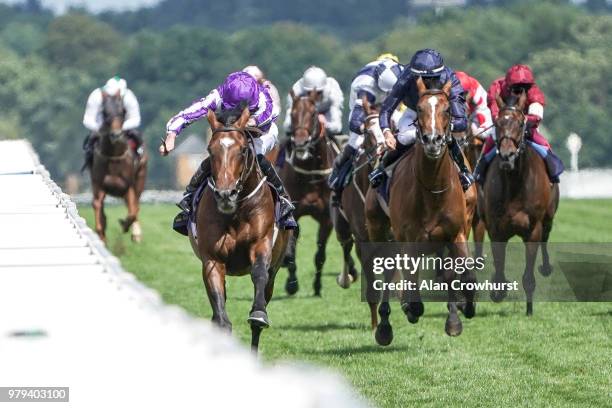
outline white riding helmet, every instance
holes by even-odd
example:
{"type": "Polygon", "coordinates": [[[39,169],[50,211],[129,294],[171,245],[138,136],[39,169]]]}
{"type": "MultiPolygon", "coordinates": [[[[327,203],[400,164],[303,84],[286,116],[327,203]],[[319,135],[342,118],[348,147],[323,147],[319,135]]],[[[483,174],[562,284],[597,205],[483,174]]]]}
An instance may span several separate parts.
{"type": "Polygon", "coordinates": [[[252,76],[258,81],[262,81],[264,79],[264,75],[260,68],[254,65],[250,65],[245,67],[242,71],[247,73],[252,76]]]}
{"type": "Polygon", "coordinates": [[[122,97],[124,96],[127,89],[127,84],[125,79],[116,76],[109,79],[104,86],[103,89],[104,92],[109,95],[115,95],[118,91],[122,97]]]}
{"type": "Polygon", "coordinates": [[[322,90],[326,87],[327,81],[327,76],[324,70],[320,68],[315,66],[311,66],[304,72],[303,77],[303,88],[307,91],[317,90],[318,91],[322,90]]]}
{"type": "Polygon", "coordinates": [[[401,65],[394,63],[391,61],[381,63],[377,68],[378,77],[377,84],[380,90],[386,93],[390,92],[393,87],[397,81],[401,73],[401,65]]]}

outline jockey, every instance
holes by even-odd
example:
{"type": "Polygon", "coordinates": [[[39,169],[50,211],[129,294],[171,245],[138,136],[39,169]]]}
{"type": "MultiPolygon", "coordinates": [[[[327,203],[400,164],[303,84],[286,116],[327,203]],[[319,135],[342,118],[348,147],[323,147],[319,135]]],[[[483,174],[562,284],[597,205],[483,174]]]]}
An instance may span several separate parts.
{"type": "MultiPolygon", "coordinates": [[[[390,165],[403,155],[415,143],[417,130],[415,126],[417,117],[416,108],[419,97],[416,82],[420,76],[428,88],[441,87],[449,80],[453,84],[450,93],[451,117],[451,132],[464,132],[467,128],[464,93],[463,89],[453,70],[445,66],[441,55],[437,50],[429,49],[416,51],[409,65],[403,72],[387,98],[383,102],[379,118],[386,145],[391,151],[387,152],[381,161],[381,165],[369,175],[372,186],[377,187],[385,178],[385,167],[390,165]],[[390,122],[392,114],[402,101],[407,107],[399,121],[397,138],[390,129],[390,122]],[[396,138],[399,143],[396,150],[396,138]]],[[[458,166],[460,171],[459,178],[465,192],[473,182],[473,178],[465,163],[460,147],[454,137],[449,137],[447,141],[451,156],[458,166]]]]}
{"type": "MultiPolygon", "coordinates": [[[[519,64],[508,69],[505,77],[498,78],[491,84],[488,94],[488,101],[494,121],[500,112],[495,97],[499,94],[503,99],[512,94],[517,96],[526,91],[527,100],[525,112],[527,122],[526,135],[527,140],[537,145],[536,151],[544,158],[551,183],[559,183],[559,176],[564,169],[562,161],[552,152],[551,147],[547,140],[543,137],[538,128],[539,124],[543,118],[545,99],[544,94],[536,84],[533,74],[529,66],[519,64]]],[[[483,184],[487,168],[497,152],[495,148],[494,132],[486,141],[481,156],[474,173],[479,183],[483,184]]]]}
{"type": "Polygon", "coordinates": [[[480,83],[474,78],[462,71],[454,71],[464,90],[464,94],[467,104],[466,106],[468,118],[472,117],[471,124],[472,134],[483,140],[492,133],[493,129],[492,115],[487,103],[487,93],[480,83]]]}
{"type": "MultiPolygon", "coordinates": [[[[261,136],[254,139],[257,160],[261,169],[269,182],[274,186],[280,198],[280,219],[286,228],[293,228],[295,224],[292,213],[294,208],[275,169],[264,156],[275,147],[278,137],[278,129],[274,121],[278,115],[278,111],[274,108],[272,98],[268,88],[259,84],[257,80],[249,74],[241,71],[230,74],[221,85],[211,91],[206,97],[196,101],[190,106],[171,118],[167,124],[166,131],[165,146],[160,146],[160,151],[164,156],[174,149],[176,136],[186,127],[196,121],[207,116],[208,110],[223,111],[232,111],[240,108],[241,103],[246,102],[251,114],[248,125],[256,127],[263,132],[261,136]]],[[[202,183],[210,176],[211,170],[210,158],[206,158],[193,176],[186,189],[184,198],[178,205],[184,211],[175,216],[175,226],[184,225],[191,210],[193,194],[202,183]]],[[[186,227],[181,233],[186,234],[186,227]]]]}
{"type": "MultiPolygon", "coordinates": [[[[347,171],[340,171],[347,163],[351,163],[364,141],[364,127],[367,116],[362,105],[364,96],[373,105],[379,105],[389,94],[401,74],[403,67],[396,56],[389,54],[383,54],[360,69],[351,84],[349,102],[350,111],[349,128],[350,132],[348,142],[344,149],[334,162],[333,171],[329,177],[329,185],[334,191],[332,198],[332,204],[336,206],[339,204],[344,182],[339,174],[347,171]]],[[[384,145],[384,137],[377,119],[372,128],[378,146],[384,145]]]]}
{"type": "Polygon", "coordinates": [[[254,77],[259,83],[261,85],[267,88],[271,96],[274,107],[276,113],[276,117],[280,115],[281,109],[281,104],[280,95],[275,85],[269,80],[265,76],[263,72],[259,67],[254,65],[246,66],[242,71],[247,73],[254,77]]]}
{"type": "Polygon", "coordinates": [[[134,94],[127,86],[126,80],[116,76],[109,79],[102,88],[98,88],[91,92],[88,98],[82,124],[90,131],[83,143],[83,149],[85,152],[85,162],[83,169],[91,166],[93,159],[93,149],[99,137],[99,132],[104,122],[103,113],[103,96],[108,95],[113,96],[119,94],[121,95],[125,111],[125,117],[122,128],[128,138],[133,144],[133,149],[139,158],[143,152],[143,142],[141,134],[137,129],[141,123],[141,119],[138,101],[134,94]]]}
{"type": "MultiPolygon", "coordinates": [[[[317,111],[324,124],[326,130],[331,134],[339,134],[342,130],[342,112],[344,100],[344,96],[338,83],[334,78],[328,77],[324,70],[318,67],[310,66],[304,73],[302,78],[296,81],[292,87],[293,92],[296,97],[301,97],[314,90],[318,93],[317,111]]],[[[287,134],[292,133],[291,113],[293,98],[288,95],[284,125],[284,129],[287,134]]]]}

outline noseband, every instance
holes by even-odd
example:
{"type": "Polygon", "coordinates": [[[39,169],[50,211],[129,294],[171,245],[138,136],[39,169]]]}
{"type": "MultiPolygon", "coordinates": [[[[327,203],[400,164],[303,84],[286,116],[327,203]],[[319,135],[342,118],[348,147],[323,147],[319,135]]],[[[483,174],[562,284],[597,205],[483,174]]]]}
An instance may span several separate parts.
{"type": "MultiPolygon", "coordinates": [[[[416,126],[417,140],[423,145],[428,144],[424,139],[423,131],[420,123],[418,119],[418,112],[417,117],[413,122],[416,126]]],[[[420,100],[426,96],[443,95],[447,102],[449,102],[449,98],[447,94],[443,90],[435,89],[431,89],[422,94],[419,99],[420,100]]],[[[451,128],[451,121],[449,117],[448,123],[444,132],[442,135],[447,142],[450,136],[451,128]]],[[[435,133],[437,133],[435,129],[431,129],[435,133]]],[[[446,112],[450,115],[450,112],[446,112]]],[[[436,114],[433,111],[432,114],[436,114]]]]}
{"type": "MultiPolygon", "coordinates": [[[[241,153],[243,162],[245,163],[239,177],[235,182],[233,188],[229,189],[218,189],[212,176],[208,178],[208,185],[214,193],[215,198],[220,197],[222,193],[228,190],[232,190],[228,200],[233,203],[238,203],[246,200],[251,197],[256,193],[266,180],[264,176],[262,180],[252,192],[242,198],[238,198],[244,189],[246,182],[256,166],[255,167],[256,158],[253,140],[252,136],[245,129],[241,129],[234,127],[223,127],[212,130],[213,137],[217,133],[222,133],[235,131],[241,134],[247,141],[247,148],[241,153]]],[[[248,129],[250,133],[252,129],[248,129]]]]}
{"type": "MultiPolygon", "coordinates": [[[[526,122],[526,116],[522,110],[515,106],[507,106],[500,110],[495,126],[497,130],[499,120],[502,112],[506,111],[510,111],[520,113],[521,117],[521,127],[522,129],[520,133],[521,136],[519,141],[518,141],[510,136],[504,135],[497,138],[496,143],[496,147],[499,153],[502,140],[509,139],[517,150],[516,151],[517,156],[521,154],[523,150],[525,143],[526,122]]],[[[503,160],[504,158],[500,156],[503,160]]]]}

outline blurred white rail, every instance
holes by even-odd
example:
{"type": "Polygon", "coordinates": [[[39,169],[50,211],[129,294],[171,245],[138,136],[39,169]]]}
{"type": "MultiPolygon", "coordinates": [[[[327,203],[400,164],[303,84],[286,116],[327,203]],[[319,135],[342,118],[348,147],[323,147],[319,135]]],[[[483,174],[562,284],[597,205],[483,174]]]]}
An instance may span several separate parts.
{"type": "MultiPolygon", "coordinates": [[[[288,365],[264,366],[232,337],[217,331],[210,323],[192,318],[179,308],[165,305],[157,293],[144,286],[122,269],[117,259],[110,254],[77,213],[75,205],[53,182],[28,143],[23,141],[1,141],[0,146],[0,386],[70,386],[70,403],[57,403],[57,406],[102,407],[158,407],[236,407],[352,407],[364,405],[341,379],[319,370],[288,365]]],[[[270,337],[263,335],[262,348],[270,337]]]]}

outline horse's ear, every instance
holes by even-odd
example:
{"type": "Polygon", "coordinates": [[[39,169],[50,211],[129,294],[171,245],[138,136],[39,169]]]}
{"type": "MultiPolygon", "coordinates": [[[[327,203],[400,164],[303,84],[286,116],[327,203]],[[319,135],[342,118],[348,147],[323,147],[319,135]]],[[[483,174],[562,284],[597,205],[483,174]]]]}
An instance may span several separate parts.
{"type": "Polygon", "coordinates": [[[240,129],[244,129],[245,128],[250,117],[250,112],[248,106],[245,106],[242,112],[240,117],[238,119],[235,124],[236,127],[240,129]]]}
{"type": "Polygon", "coordinates": [[[442,91],[448,96],[450,96],[450,92],[452,87],[452,82],[449,80],[447,80],[447,81],[442,88],[442,91]]]}
{"type": "Polygon", "coordinates": [[[525,107],[527,100],[527,95],[525,91],[522,91],[519,97],[517,106],[519,110],[523,111],[525,107]]]}
{"type": "Polygon", "coordinates": [[[210,125],[211,129],[217,129],[222,127],[222,125],[218,120],[215,113],[212,109],[209,109],[207,114],[207,118],[210,125]]]}
{"type": "Polygon", "coordinates": [[[419,76],[416,82],[418,92],[419,96],[420,96],[426,92],[427,90],[427,88],[421,76],[419,76]]]}
{"type": "Polygon", "coordinates": [[[495,96],[495,98],[497,105],[500,110],[504,108],[506,104],[505,103],[503,100],[503,99],[500,94],[501,93],[497,93],[495,96]]]}

